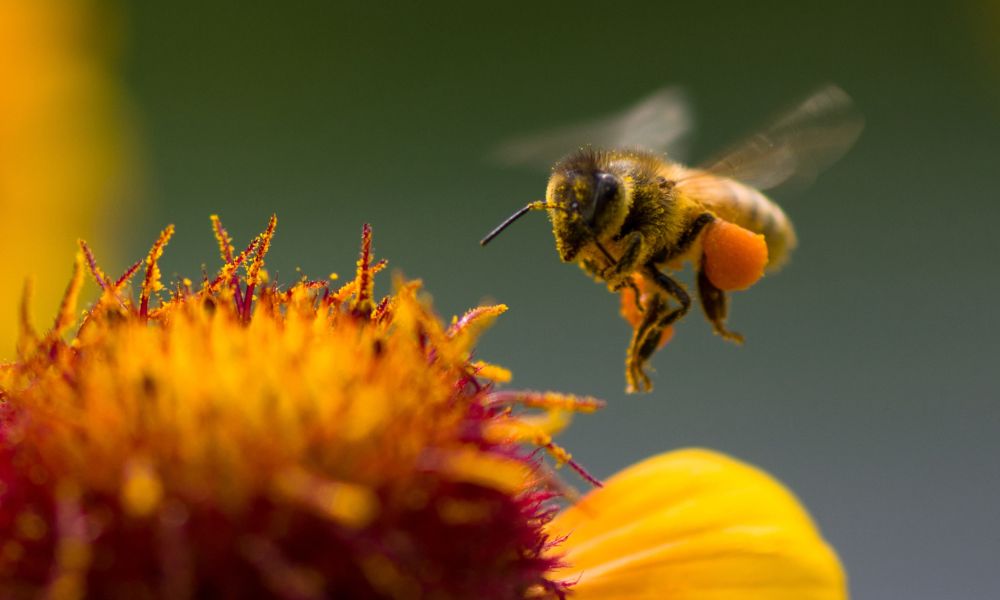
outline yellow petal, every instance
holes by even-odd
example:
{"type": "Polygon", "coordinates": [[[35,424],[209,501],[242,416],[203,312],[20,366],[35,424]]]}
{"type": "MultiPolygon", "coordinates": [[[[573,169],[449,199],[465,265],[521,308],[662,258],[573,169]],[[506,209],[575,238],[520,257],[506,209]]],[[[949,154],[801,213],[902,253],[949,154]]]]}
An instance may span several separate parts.
{"type": "Polygon", "coordinates": [[[115,29],[124,3],[83,0],[0,0],[0,258],[0,276],[5,292],[0,297],[0,360],[10,358],[15,347],[16,321],[8,316],[17,314],[20,298],[7,290],[18,290],[29,275],[37,282],[34,308],[42,315],[54,314],[72,264],[72,241],[78,237],[99,238],[106,256],[116,238],[114,224],[122,215],[138,213],[137,204],[124,201],[138,196],[130,188],[126,173],[135,173],[130,128],[121,92],[114,50],[121,33],[115,29]]]}
{"type": "Polygon", "coordinates": [[[845,577],[834,551],[828,546],[797,499],[775,479],[755,468],[715,452],[699,449],[685,449],[652,457],[621,472],[558,516],[550,525],[552,535],[568,536],[562,547],[568,567],[557,575],[572,583],[572,597],[578,600],[844,600],[847,596],[845,577]]]}

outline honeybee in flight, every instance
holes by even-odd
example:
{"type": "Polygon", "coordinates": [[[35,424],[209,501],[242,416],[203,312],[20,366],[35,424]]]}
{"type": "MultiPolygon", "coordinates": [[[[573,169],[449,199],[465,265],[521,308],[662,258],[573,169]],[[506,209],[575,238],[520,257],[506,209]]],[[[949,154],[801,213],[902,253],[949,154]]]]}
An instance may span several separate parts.
{"type": "Polygon", "coordinates": [[[728,301],[726,291],[746,288],[761,275],[781,267],[796,244],[796,234],[785,212],[761,192],[791,182],[809,180],[844,154],[862,132],[863,120],[854,109],[849,95],[834,85],[824,86],[761,131],[700,166],[689,168],[670,158],[688,130],[690,121],[682,93],[672,87],[660,90],[623,113],[591,124],[543,136],[513,141],[501,148],[498,156],[509,163],[531,163],[546,158],[557,148],[579,148],[554,164],[544,199],[522,207],[480,241],[485,245],[526,212],[546,209],[551,220],[558,254],[563,262],[573,262],[614,291],[631,290],[640,307],[626,361],[627,392],[650,391],[653,387],[644,367],[661,343],[661,338],[691,307],[691,298],[685,287],[668,274],[689,262],[695,267],[699,302],[715,333],[740,344],[743,337],[727,328],[728,301]]]}

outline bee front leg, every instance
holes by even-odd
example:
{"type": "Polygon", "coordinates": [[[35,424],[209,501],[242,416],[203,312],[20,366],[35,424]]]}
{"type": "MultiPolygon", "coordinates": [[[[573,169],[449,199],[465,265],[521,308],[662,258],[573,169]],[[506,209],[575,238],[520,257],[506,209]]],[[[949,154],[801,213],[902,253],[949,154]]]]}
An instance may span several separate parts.
{"type": "Polygon", "coordinates": [[[646,250],[645,240],[641,232],[633,231],[626,235],[622,240],[623,251],[619,258],[602,272],[601,277],[607,284],[610,290],[617,291],[628,284],[631,275],[641,263],[646,250]]]}
{"type": "Polygon", "coordinates": [[[598,262],[596,259],[588,258],[578,262],[579,266],[591,277],[596,281],[601,282],[606,282],[605,275],[611,267],[606,266],[605,262],[598,262]]]}
{"type": "Polygon", "coordinates": [[[723,338],[739,344],[743,343],[744,339],[742,335],[727,329],[725,323],[728,313],[728,299],[725,292],[712,284],[704,270],[704,259],[699,269],[697,278],[698,286],[699,300],[706,317],[711,324],[715,333],[723,338]]]}
{"type": "MultiPolygon", "coordinates": [[[[585,259],[579,262],[582,269],[597,281],[605,281],[604,274],[605,269],[593,260],[585,259]]],[[[641,314],[644,310],[640,301],[641,292],[633,279],[628,276],[618,288],[618,290],[627,287],[632,290],[637,312],[641,314]]]]}

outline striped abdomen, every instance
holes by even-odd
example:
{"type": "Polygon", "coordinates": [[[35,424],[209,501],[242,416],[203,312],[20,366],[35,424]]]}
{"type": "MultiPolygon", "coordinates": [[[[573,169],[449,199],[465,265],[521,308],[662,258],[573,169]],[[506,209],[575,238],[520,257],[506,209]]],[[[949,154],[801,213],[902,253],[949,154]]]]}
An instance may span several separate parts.
{"type": "Polygon", "coordinates": [[[676,189],[679,193],[700,204],[723,219],[765,236],[769,255],[768,270],[776,269],[786,262],[792,249],[796,246],[797,240],[794,228],[782,209],[758,190],[730,179],[699,171],[689,171],[677,179],[676,189]]]}

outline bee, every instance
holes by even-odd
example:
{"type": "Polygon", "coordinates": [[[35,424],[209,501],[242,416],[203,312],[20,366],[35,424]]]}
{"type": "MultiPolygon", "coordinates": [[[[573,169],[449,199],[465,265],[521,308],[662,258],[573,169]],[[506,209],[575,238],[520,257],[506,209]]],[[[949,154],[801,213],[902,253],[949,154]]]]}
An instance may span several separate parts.
{"type": "Polygon", "coordinates": [[[577,129],[511,142],[500,153],[509,162],[534,162],[550,153],[554,147],[582,135],[588,143],[554,163],[543,200],[531,202],[509,217],[480,241],[484,246],[527,212],[545,209],[550,217],[557,253],[563,262],[573,262],[612,291],[630,290],[640,315],[626,357],[627,392],[651,391],[653,385],[644,368],[668,331],[689,312],[693,300],[686,287],[672,276],[688,262],[694,266],[699,304],[716,334],[740,344],[744,338],[727,327],[728,305],[727,291],[746,288],[765,271],[773,272],[786,262],[798,239],[792,224],[783,210],[762,192],[780,185],[809,180],[844,154],[860,134],[864,124],[848,95],[838,87],[827,84],[763,129],[698,167],[688,167],[671,158],[691,123],[682,93],[673,88],[661,90],[620,115],[577,129]],[[705,242],[726,225],[760,239],[759,258],[753,243],[720,250],[705,242]],[[756,275],[737,277],[738,281],[712,273],[728,269],[736,263],[758,264],[756,275]],[[605,147],[594,145],[602,136],[613,141],[605,147]]]}

